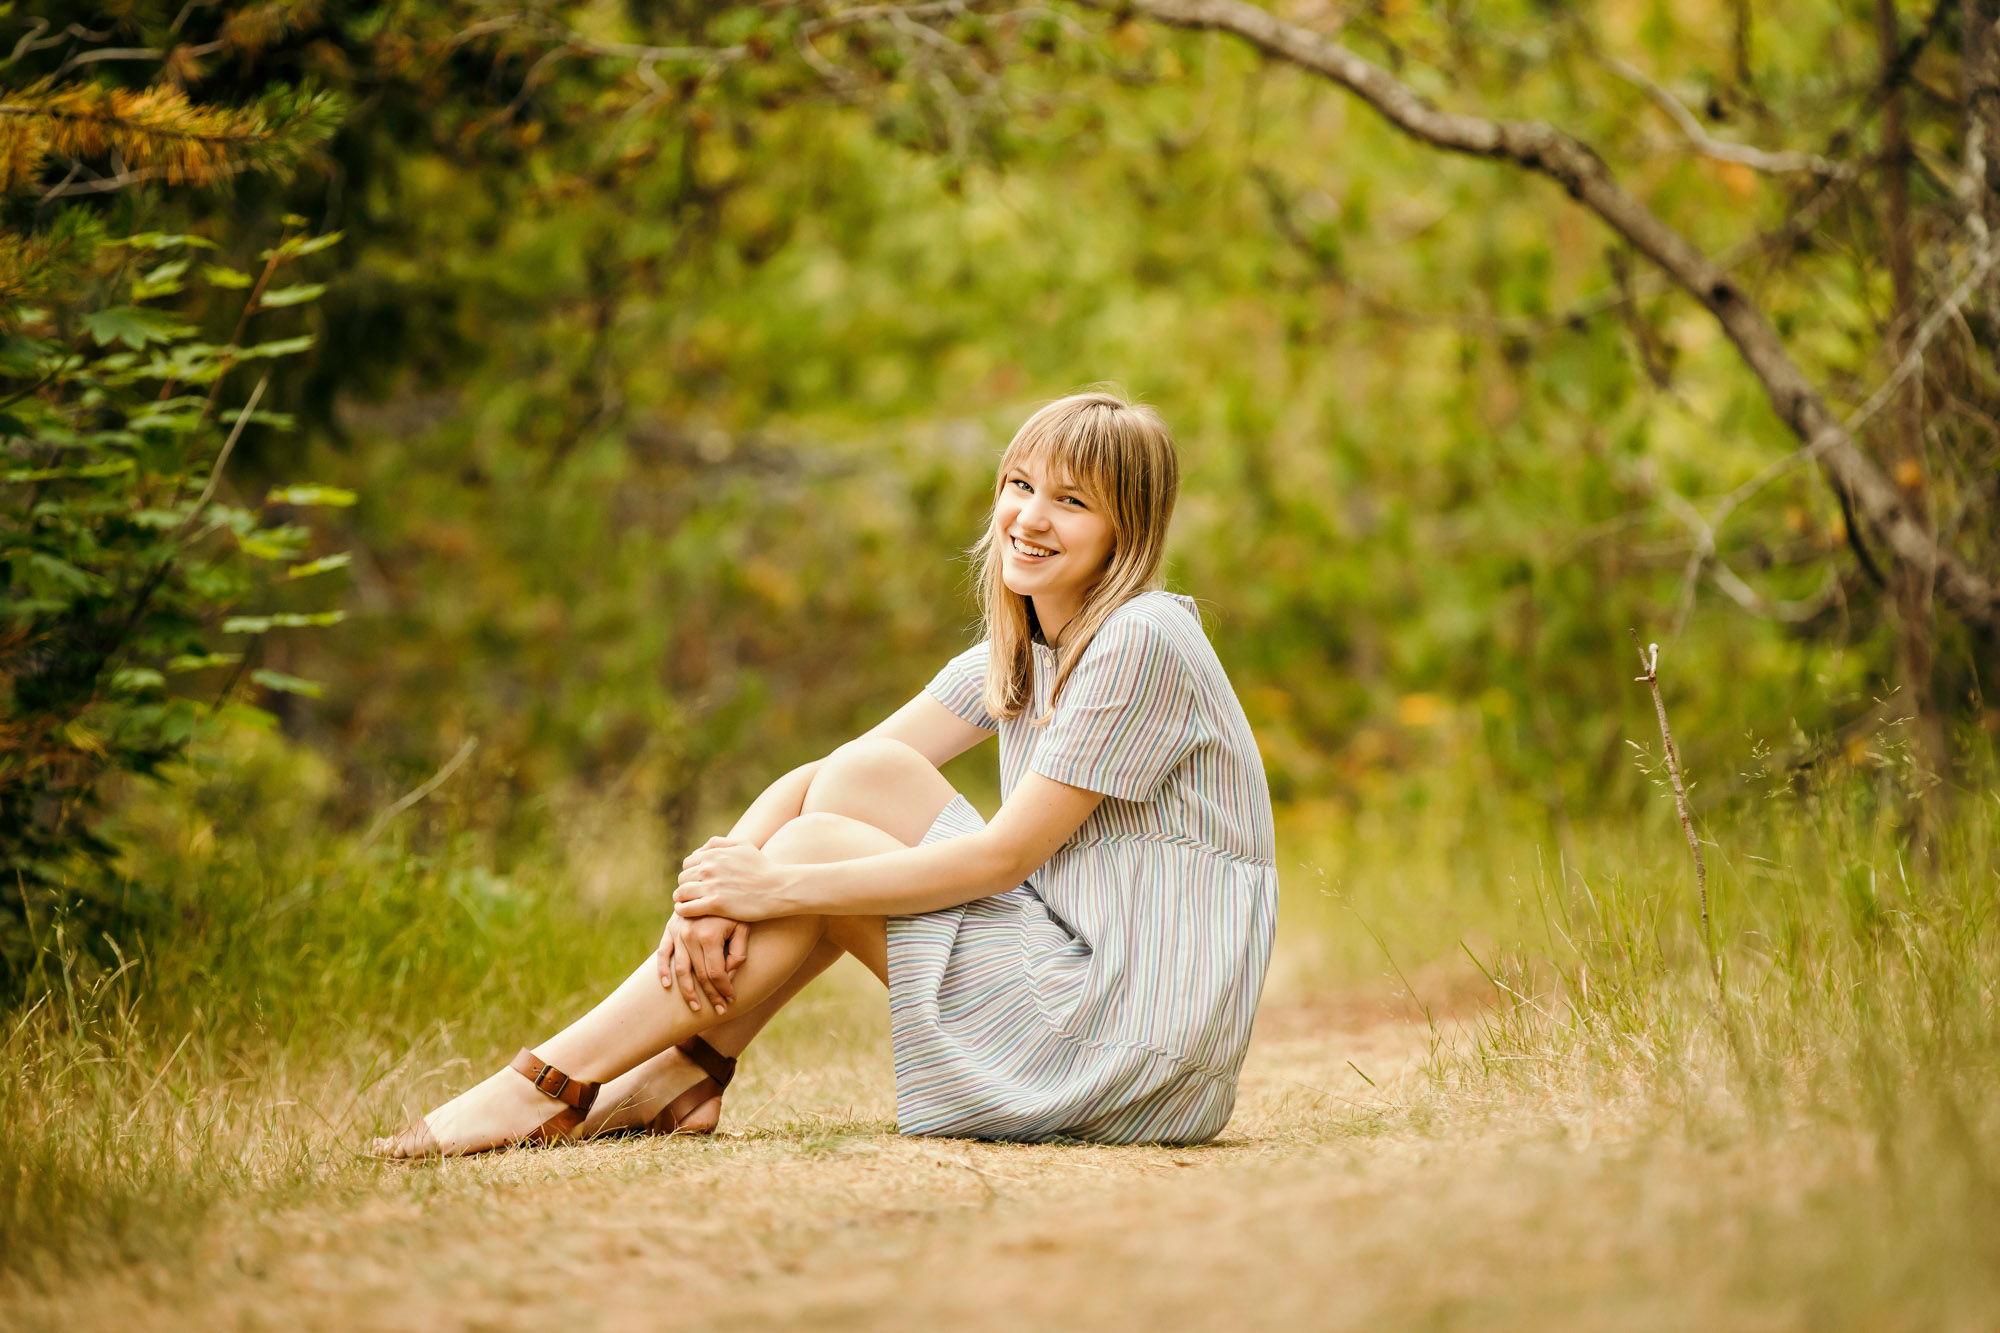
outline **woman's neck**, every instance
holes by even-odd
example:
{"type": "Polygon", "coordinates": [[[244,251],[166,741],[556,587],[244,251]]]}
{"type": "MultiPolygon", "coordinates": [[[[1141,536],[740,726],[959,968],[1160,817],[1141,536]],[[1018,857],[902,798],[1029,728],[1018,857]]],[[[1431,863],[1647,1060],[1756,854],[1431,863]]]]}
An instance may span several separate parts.
{"type": "Polygon", "coordinates": [[[1059,599],[1047,593],[1029,598],[1035,623],[1044,641],[1052,647],[1059,647],[1061,634],[1074,617],[1080,605],[1080,599],[1059,599]]]}

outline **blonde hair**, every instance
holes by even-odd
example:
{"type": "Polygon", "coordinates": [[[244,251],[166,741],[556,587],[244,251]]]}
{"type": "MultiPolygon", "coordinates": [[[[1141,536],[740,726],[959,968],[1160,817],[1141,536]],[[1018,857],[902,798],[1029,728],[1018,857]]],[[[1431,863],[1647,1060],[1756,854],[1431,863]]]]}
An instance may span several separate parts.
{"type": "Polygon", "coordinates": [[[1178,459],[1171,433],[1155,410],[1101,389],[1071,395],[1043,406],[1019,430],[1001,456],[995,483],[995,507],[982,538],[970,550],[983,561],[979,575],[985,635],[991,645],[982,701],[994,719],[1014,718],[1032,706],[1034,673],[1030,601],[1004,584],[1002,545],[996,538],[997,504],[1009,470],[1032,459],[1078,488],[1109,517],[1112,529],[1112,550],[1105,569],[1063,631],[1049,713],[1035,722],[1044,725],[1065,682],[1107,616],[1130,598],[1159,587],[1167,532],[1180,485],[1178,459]]]}

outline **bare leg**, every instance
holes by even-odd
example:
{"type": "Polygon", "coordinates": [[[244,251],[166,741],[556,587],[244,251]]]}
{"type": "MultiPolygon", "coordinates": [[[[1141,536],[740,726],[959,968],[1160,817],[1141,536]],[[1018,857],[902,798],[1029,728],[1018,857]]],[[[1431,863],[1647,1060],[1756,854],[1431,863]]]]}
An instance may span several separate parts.
{"type": "MultiPolygon", "coordinates": [[[[577,1079],[608,1082],[697,1034],[720,1026],[716,1012],[705,1004],[696,1012],[661,987],[651,955],[611,993],[580,1019],[533,1049],[539,1057],[577,1079]]],[[[552,1117],[552,1103],[519,1075],[505,1068],[395,1137],[376,1141],[374,1151],[383,1156],[456,1155],[519,1141],[552,1117]]],[[[882,917],[792,917],[757,924],[757,945],[735,977],[739,1001],[753,1010],[773,999],[823,943],[853,953],[886,981],[886,924],[882,917]]],[[[804,863],[875,855],[905,845],[877,827],[823,811],[799,817],[771,838],[764,849],[777,859],[804,863]]]]}
{"type": "MultiPolygon", "coordinates": [[[[675,1098],[707,1075],[676,1048],[669,1048],[605,1085],[592,1112],[578,1129],[581,1137],[648,1124],[675,1098]]],[[[761,1003],[747,1009],[737,1006],[727,1018],[702,1032],[701,1037],[724,1056],[738,1057],[777,1012],[847,951],[824,938],[776,991],[761,1003]]],[[[690,1113],[683,1127],[691,1133],[709,1132],[720,1122],[719,1096],[690,1113]]]]}
{"type": "MultiPolygon", "coordinates": [[[[941,811],[957,794],[947,780],[914,749],[894,740],[864,738],[841,748],[817,764],[800,801],[801,813],[839,814],[874,825],[908,846],[920,841],[941,811]]],[[[674,1098],[706,1076],[697,1066],[671,1046],[608,1084],[578,1134],[586,1136],[647,1124],[674,1098]]],[[[718,1052],[733,1057],[741,1054],[776,1013],[848,949],[824,940],[777,991],[754,1007],[733,1006],[731,1016],[700,1034],[718,1052]]],[[[694,1110],[684,1125],[691,1132],[707,1132],[720,1121],[720,1098],[694,1110]]],[[[886,983],[886,955],[880,968],[869,964],[886,983]]]]}

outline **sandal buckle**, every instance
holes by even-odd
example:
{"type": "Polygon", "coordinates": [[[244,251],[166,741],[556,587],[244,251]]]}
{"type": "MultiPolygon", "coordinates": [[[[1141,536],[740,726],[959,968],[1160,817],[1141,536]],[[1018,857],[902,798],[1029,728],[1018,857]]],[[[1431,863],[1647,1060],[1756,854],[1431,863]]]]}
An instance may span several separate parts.
{"type": "Polygon", "coordinates": [[[544,1063],[533,1082],[536,1089],[545,1095],[560,1100],[572,1080],[551,1065],[544,1063]],[[554,1076],[557,1081],[553,1088],[548,1085],[549,1076],[554,1076]]]}

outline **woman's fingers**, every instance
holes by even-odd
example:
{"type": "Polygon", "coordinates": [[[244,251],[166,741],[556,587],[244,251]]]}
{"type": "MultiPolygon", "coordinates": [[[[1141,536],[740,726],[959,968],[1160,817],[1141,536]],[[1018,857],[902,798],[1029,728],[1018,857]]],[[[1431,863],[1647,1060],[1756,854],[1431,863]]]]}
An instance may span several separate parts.
{"type": "Polygon", "coordinates": [[[747,955],[750,932],[749,924],[745,922],[738,922],[733,929],[728,942],[725,966],[729,972],[741,967],[747,959],[747,955]]]}
{"type": "Polygon", "coordinates": [[[684,945],[676,949],[674,963],[674,971],[679,991],[691,1010],[699,1012],[700,1006],[698,997],[699,989],[693,973],[689,952],[684,945]]]}
{"type": "Polygon", "coordinates": [[[727,1002],[716,983],[717,961],[713,955],[713,945],[707,937],[710,932],[704,929],[695,931],[686,942],[691,956],[693,973],[708,1003],[720,1013],[727,1002]]]}
{"type": "Polygon", "coordinates": [[[723,1012],[735,996],[725,959],[724,948],[730,932],[706,930],[702,932],[704,976],[711,989],[711,999],[719,1012],[723,1012]]]}
{"type": "Polygon", "coordinates": [[[747,840],[718,835],[710,838],[683,860],[683,867],[692,865],[707,854],[718,849],[744,845],[748,845],[747,840]]]}
{"type": "Polygon", "coordinates": [[[674,982],[672,970],[673,962],[674,943],[671,933],[665,937],[656,953],[656,969],[661,986],[668,991],[674,990],[674,982]]]}

